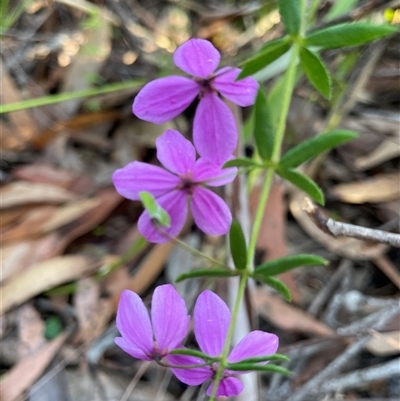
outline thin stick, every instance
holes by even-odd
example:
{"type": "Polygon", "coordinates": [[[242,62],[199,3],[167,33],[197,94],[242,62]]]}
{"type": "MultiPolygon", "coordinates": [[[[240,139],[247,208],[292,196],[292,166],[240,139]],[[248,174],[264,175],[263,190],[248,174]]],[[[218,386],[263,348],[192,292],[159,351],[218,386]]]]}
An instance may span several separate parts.
{"type": "MultiPolygon", "coordinates": [[[[344,353],[331,362],[327,367],[317,374],[302,387],[291,396],[290,401],[302,401],[309,398],[309,394],[317,388],[324,382],[342,369],[352,359],[361,352],[372,336],[368,334],[362,336],[347,348],[344,353]]],[[[372,328],[375,330],[380,330],[385,326],[387,322],[399,313],[400,309],[397,305],[395,307],[391,307],[382,312],[381,316],[376,321],[372,328]]]]}
{"type": "Polygon", "coordinates": [[[132,379],[125,391],[120,401],[127,401],[132,393],[134,389],[145,372],[149,367],[150,366],[150,362],[144,362],[136,374],[132,379]]]}
{"type": "Polygon", "coordinates": [[[366,240],[391,245],[400,249],[400,234],[390,233],[385,231],[368,228],[346,223],[339,222],[333,219],[326,217],[320,208],[313,204],[309,198],[305,198],[305,204],[302,209],[307,213],[313,222],[324,232],[334,237],[351,237],[363,240],[366,240]]]}

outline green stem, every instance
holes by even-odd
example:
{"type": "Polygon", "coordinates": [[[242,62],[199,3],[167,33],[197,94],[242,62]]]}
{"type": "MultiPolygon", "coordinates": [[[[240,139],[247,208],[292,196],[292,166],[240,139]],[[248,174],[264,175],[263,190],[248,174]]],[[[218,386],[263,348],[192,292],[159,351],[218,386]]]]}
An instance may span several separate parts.
{"type": "Polygon", "coordinates": [[[194,255],[204,259],[217,266],[224,268],[228,270],[231,270],[228,266],[221,262],[216,259],[215,259],[192,247],[177,238],[170,237],[171,242],[175,243],[176,244],[194,255]]]}
{"type": "Polygon", "coordinates": [[[238,292],[232,313],[231,321],[229,326],[227,335],[221,357],[215,377],[214,381],[213,390],[209,401],[214,401],[219,384],[222,378],[223,372],[227,364],[227,359],[230,347],[231,342],[234,332],[236,322],[240,306],[246,287],[248,276],[247,272],[244,272],[241,277],[240,280],[238,292]]]}
{"type": "Polygon", "coordinates": [[[105,85],[99,88],[94,88],[78,91],[63,93],[25,100],[0,106],[0,114],[18,111],[30,108],[48,105],[66,101],[81,98],[105,94],[128,89],[140,88],[145,82],[137,79],[136,79],[133,80],[105,85]]]}
{"type": "MultiPolygon", "coordinates": [[[[294,43],[292,47],[292,52],[285,78],[286,83],[282,99],[281,113],[278,121],[271,159],[272,163],[277,164],[279,163],[281,148],[285,131],[287,117],[296,78],[296,69],[300,48],[300,44],[294,43]]],[[[271,168],[267,170],[265,179],[258,204],[248,249],[247,268],[250,273],[254,268],[254,259],[256,244],[263,218],[265,208],[272,185],[274,173],[274,169],[271,168]]]]}

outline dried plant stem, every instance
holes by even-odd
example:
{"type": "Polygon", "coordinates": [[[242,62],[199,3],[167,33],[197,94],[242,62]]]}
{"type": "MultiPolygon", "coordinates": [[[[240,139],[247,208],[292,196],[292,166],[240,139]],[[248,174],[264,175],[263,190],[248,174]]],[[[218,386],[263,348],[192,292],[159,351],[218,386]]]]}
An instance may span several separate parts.
{"type": "Polygon", "coordinates": [[[366,240],[391,245],[400,249],[400,234],[390,233],[385,231],[368,228],[346,223],[339,222],[333,219],[326,217],[320,208],[313,204],[309,198],[305,198],[305,203],[303,210],[308,214],[311,219],[322,231],[335,237],[351,237],[363,240],[366,240]]]}
{"type": "MultiPolygon", "coordinates": [[[[290,401],[299,401],[308,400],[308,395],[312,392],[319,388],[320,385],[327,379],[331,377],[338,372],[353,358],[361,351],[370,339],[371,335],[367,334],[362,336],[347,348],[346,351],[333,361],[324,369],[310,380],[301,388],[291,396],[290,401]]],[[[400,312],[400,307],[398,305],[389,308],[385,311],[383,311],[378,319],[371,329],[380,330],[386,325],[386,323],[400,312]]]]}
{"type": "Polygon", "coordinates": [[[325,382],[320,386],[319,391],[327,392],[334,391],[338,389],[344,390],[361,387],[374,381],[385,379],[392,377],[399,374],[400,364],[400,358],[397,358],[385,363],[365,369],[358,370],[331,380],[325,382]]]}

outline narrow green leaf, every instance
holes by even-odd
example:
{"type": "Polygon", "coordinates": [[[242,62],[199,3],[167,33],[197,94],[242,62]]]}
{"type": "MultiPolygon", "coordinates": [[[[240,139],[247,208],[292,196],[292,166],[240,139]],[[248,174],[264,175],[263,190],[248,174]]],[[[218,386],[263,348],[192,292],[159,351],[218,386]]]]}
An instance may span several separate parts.
{"type": "Polygon", "coordinates": [[[287,33],[291,35],[296,35],[299,33],[301,24],[301,0],[279,0],[279,12],[287,33]]]}
{"type": "Polygon", "coordinates": [[[264,45],[262,49],[251,58],[245,61],[242,66],[242,70],[237,79],[237,80],[254,74],[268,65],[277,59],[289,50],[290,46],[290,41],[288,37],[283,37],[269,42],[264,45]]]}
{"type": "Polygon", "coordinates": [[[260,156],[263,160],[270,160],[272,154],[274,138],[274,128],[268,106],[267,99],[264,89],[260,87],[257,95],[254,107],[254,137],[257,149],[260,156]]]}
{"type": "Polygon", "coordinates": [[[223,165],[223,168],[234,167],[257,167],[261,168],[264,166],[260,164],[251,159],[247,158],[236,158],[231,160],[230,160],[223,165]]]}
{"type": "Polygon", "coordinates": [[[149,213],[152,219],[156,219],[162,226],[166,227],[170,227],[170,217],[168,213],[159,205],[153,195],[145,191],[140,191],[139,195],[143,204],[145,208],[149,213]]]}
{"type": "Polygon", "coordinates": [[[329,262],[325,259],[316,255],[308,254],[300,254],[298,255],[288,256],[272,260],[262,264],[257,267],[254,271],[255,274],[261,274],[265,276],[273,276],[293,269],[301,266],[320,265],[325,265],[329,262]]]}
{"type": "Polygon", "coordinates": [[[200,351],[196,350],[189,349],[185,348],[178,348],[180,349],[176,349],[169,351],[169,354],[176,355],[187,355],[197,357],[205,360],[205,361],[209,360],[214,361],[218,359],[219,358],[214,358],[200,351]]]}
{"type": "Polygon", "coordinates": [[[357,137],[356,132],[345,130],[335,130],[314,137],[303,142],[286,152],[282,157],[279,164],[282,169],[294,168],[307,161],[327,151],[332,148],[357,137]]]}
{"type": "Polygon", "coordinates": [[[240,273],[233,271],[235,270],[230,270],[222,268],[203,268],[199,269],[195,269],[189,272],[185,273],[182,274],[177,277],[176,282],[180,282],[184,280],[192,278],[209,277],[230,277],[238,275],[240,273]]]}
{"type": "Polygon", "coordinates": [[[312,33],[305,39],[304,44],[307,46],[318,46],[327,49],[339,48],[351,46],[358,46],[389,35],[398,31],[395,26],[387,25],[379,25],[368,23],[344,23],[321,29],[312,33]]]}
{"type": "Polygon", "coordinates": [[[258,275],[254,273],[253,277],[257,280],[261,282],[266,284],[277,291],[282,294],[285,299],[289,302],[291,301],[291,294],[289,289],[282,281],[275,277],[266,276],[262,275],[258,275]]]}
{"type": "Polygon", "coordinates": [[[300,61],[301,65],[307,76],[309,80],[316,89],[324,96],[328,99],[332,98],[331,97],[331,80],[330,75],[323,62],[319,55],[313,52],[306,48],[301,48],[300,53],[300,61]]]}
{"type": "Polygon", "coordinates": [[[241,364],[244,363],[253,363],[251,364],[258,363],[272,360],[276,360],[285,361],[287,362],[290,361],[290,357],[289,359],[286,355],[275,353],[277,354],[274,354],[263,356],[248,358],[236,362],[241,364]]]}
{"type": "Polygon", "coordinates": [[[348,12],[354,7],[358,0],[336,0],[331,7],[324,19],[326,21],[330,21],[348,12]]]}
{"type": "Polygon", "coordinates": [[[230,230],[229,235],[230,248],[233,261],[235,266],[237,270],[242,270],[246,269],[247,261],[247,247],[243,231],[238,221],[233,219],[230,230]]]}
{"type": "Polygon", "coordinates": [[[282,170],[280,169],[275,171],[283,178],[289,181],[294,185],[301,189],[322,206],[325,202],[324,195],[321,189],[312,179],[305,175],[295,170],[282,170]]]}
{"type": "Polygon", "coordinates": [[[146,82],[135,79],[130,81],[114,83],[97,88],[93,88],[72,92],[68,92],[45,96],[2,105],[0,105],[0,114],[8,113],[26,109],[48,105],[66,101],[74,99],[83,98],[130,89],[139,88],[146,82]]]}
{"type": "Polygon", "coordinates": [[[247,363],[239,363],[235,364],[229,364],[227,365],[226,369],[234,371],[260,371],[277,373],[285,375],[290,375],[291,373],[290,371],[280,366],[272,364],[263,365],[259,365],[247,363]]]}

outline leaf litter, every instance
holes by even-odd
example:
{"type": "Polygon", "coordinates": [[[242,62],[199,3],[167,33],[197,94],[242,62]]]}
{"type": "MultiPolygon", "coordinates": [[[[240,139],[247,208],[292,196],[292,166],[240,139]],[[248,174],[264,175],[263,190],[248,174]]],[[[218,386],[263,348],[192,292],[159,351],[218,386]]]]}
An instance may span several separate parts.
{"type": "MultiPolygon", "coordinates": [[[[0,398],[9,401],[26,398],[40,380],[48,380],[59,367],[58,360],[67,365],[66,376],[72,399],[79,401],[121,398],[128,388],[134,401],[189,399],[175,381],[167,377],[164,384],[153,368],[129,390],[131,381],[141,366],[118,352],[113,342],[114,317],[121,291],[130,288],[147,299],[155,285],[169,281],[189,258],[173,256],[177,248],[172,244],[130,248],[137,239],[137,221],[141,208],[122,199],[111,186],[110,174],[117,168],[133,160],[156,162],[154,141],[167,127],[188,133],[192,109],[181,118],[160,127],[134,119],[131,113],[132,98],[139,88],[137,84],[122,91],[9,113],[0,120],[3,152],[0,223],[2,262],[1,293],[2,301],[1,332],[6,344],[13,341],[20,353],[12,363],[4,357],[0,398]],[[51,319],[59,321],[58,335],[46,340],[44,333],[51,319]],[[97,351],[96,365],[87,368],[90,350],[97,351]],[[68,349],[73,351],[75,358],[64,358],[68,349]]],[[[234,6],[226,1],[213,7],[189,2],[184,9],[172,4],[155,6],[141,1],[120,1],[121,9],[113,2],[57,1],[51,11],[35,1],[1,39],[13,59],[15,68],[3,68],[1,103],[7,104],[31,98],[100,87],[104,84],[139,79],[144,80],[171,73],[170,56],[172,51],[191,36],[200,36],[211,40],[223,51],[226,61],[242,59],[268,40],[282,35],[275,9],[258,19],[259,6],[250,5],[234,6]],[[65,35],[64,40],[56,43],[60,35],[65,35]]],[[[259,263],[296,252],[321,254],[332,262],[330,266],[306,269],[288,273],[281,277],[294,293],[294,303],[288,304],[275,294],[250,284],[243,319],[277,332],[282,339],[282,349],[291,351],[293,376],[279,384],[275,379],[262,381],[261,389],[290,400],[288,389],[298,390],[336,357],[323,350],[330,347],[342,356],[344,345],[355,343],[355,336],[338,337],[337,331],[353,324],[355,335],[363,335],[369,328],[368,320],[373,312],[365,308],[346,309],[343,299],[355,290],[365,294],[384,316],[398,295],[398,252],[386,246],[348,238],[330,238],[312,224],[301,208],[304,196],[276,181],[265,215],[257,248],[259,263]],[[346,269],[340,269],[342,261],[351,261],[346,269]],[[318,307],[311,307],[318,297],[318,307]]],[[[388,224],[395,228],[399,213],[398,138],[392,110],[396,106],[398,73],[394,56],[393,44],[389,43],[371,70],[360,68],[365,85],[361,88],[343,80],[343,86],[350,88],[351,103],[342,119],[342,129],[356,127],[361,134],[357,145],[347,145],[328,154],[324,162],[310,173],[322,187],[327,197],[326,210],[337,220],[377,228],[388,224]]],[[[285,145],[287,149],[320,131],[327,122],[328,105],[321,99],[314,103],[315,93],[300,80],[292,106],[285,145]]],[[[357,372],[366,366],[380,366],[388,357],[399,355],[398,328],[388,325],[386,329],[371,331],[372,337],[358,358],[347,362],[347,370],[357,372]]],[[[383,397],[389,394],[390,380],[383,377],[379,391],[373,382],[365,384],[363,392],[338,390],[340,399],[383,397]]],[[[191,230],[190,220],[185,231],[195,237],[197,246],[211,256],[225,257],[221,243],[191,230]]],[[[352,54],[326,53],[332,72],[338,64],[351,78],[352,54]]],[[[189,300],[209,284],[198,279],[193,287],[180,286],[189,300]]],[[[235,287],[218,280],[216,286],[229,298],[235,287]]],[[[244,194],[235,189],[227,197],[234,202],[244,194]]],[[[267,90],[273,87],[272,79],[266,82],[267,90]]],[[[267,76],[275,76],[277,72],[266,70],[267,76]]],[[[50,385],[63,388],[57,380],[50,385]]],[[[255,185],[251,192],[258,197],[255,185]]]]}

